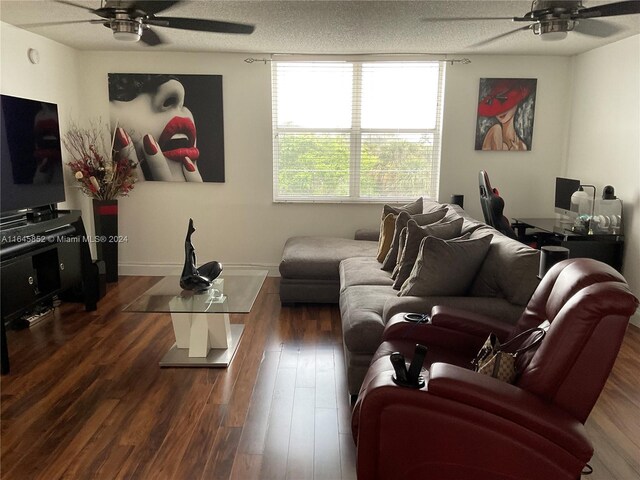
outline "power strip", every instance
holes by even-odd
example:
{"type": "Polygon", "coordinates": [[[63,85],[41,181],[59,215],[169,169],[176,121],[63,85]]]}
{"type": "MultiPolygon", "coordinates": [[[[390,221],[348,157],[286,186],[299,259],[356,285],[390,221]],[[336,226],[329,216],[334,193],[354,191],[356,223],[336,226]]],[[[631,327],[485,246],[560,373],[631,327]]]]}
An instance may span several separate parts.
{"type": "Polygon", "coordinates": [[[48,318],[53,316],[54,311],[54,307],[47,307],[37,313],[28,314],[20,318],[21,326],[24,328],[31,327],[39,323],[48,318]]]}

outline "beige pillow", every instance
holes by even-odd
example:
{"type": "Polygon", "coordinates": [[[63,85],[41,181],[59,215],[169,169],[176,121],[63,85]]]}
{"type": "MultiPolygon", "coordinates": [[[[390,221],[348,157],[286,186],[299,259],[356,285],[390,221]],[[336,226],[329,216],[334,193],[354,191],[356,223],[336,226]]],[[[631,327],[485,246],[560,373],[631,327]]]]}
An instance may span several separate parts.
{"type": "Polygon", "coordinates": [[[424,238],[428,236],[432,236],[446,240],[453,239],[460,236],[464,218],[460,218],[450,221],[441,220],[432,224],[424,226],[420,226],[413,220],[409,220],[407,224],[407,230],[404,248],[400,256],[398,271],[393,286],[398,291],[410,275],[418,255],[421,243],[424,238]]]}
{"type": "Polygon", "coordinates": [[[382,264],[382,269],[386,271],[392,272],[397,262],[399,247],[399,239],[400,233],[410,219],[414,219],[418,225],[427,225],[440,220],[446,215],[446,208],[444,205],[441,210],[426,214],[422,214],[410,215],[406,212],[400,212],[396,219],[392,243],[390,248],[382,264]]]}
{"type": "Polygon", "coordinates": [[[490,234],[479,238],[444,240],[429,236],[422,240],[418,256],[410,275],[401,288],[398,296],[461,296],[467,293],[488,252],[493,235],[490,234]]]}
{"type": "Polygon", "coordinates": [[[392,241],[395,228],[395,222],[397,215],[389,212],[383,219],[381,223],[377,256],[377,261],[381,263],[383,262],[391,246],[392,241]]]}

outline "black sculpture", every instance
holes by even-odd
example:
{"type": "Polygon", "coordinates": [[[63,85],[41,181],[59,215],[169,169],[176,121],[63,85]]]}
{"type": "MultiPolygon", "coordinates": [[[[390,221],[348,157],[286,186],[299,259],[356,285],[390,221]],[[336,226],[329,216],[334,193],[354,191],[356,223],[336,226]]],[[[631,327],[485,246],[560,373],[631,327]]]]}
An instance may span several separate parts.
{"type": "Polygon", "coordinates": [[[223,269],[222,264],[216,261],[212,261],[205,264],[198,268],[196,266],[196,257],[195,250],[191,242],[191,236],[195,230],[192,219],[190,219],[185,240],[185,260],[183,270],[180,279],[180,287],[186,290],[200,291],[207,290],[212,284],[214,279],[218,277],[223,269]]]}

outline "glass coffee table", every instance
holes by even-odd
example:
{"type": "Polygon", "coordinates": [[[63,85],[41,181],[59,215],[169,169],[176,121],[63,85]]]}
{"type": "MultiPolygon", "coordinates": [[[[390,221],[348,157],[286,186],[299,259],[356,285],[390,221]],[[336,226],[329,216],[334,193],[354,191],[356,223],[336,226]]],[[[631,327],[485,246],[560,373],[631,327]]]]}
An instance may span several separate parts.
{"type": "Polygon", "coordinates": [[[249,313],[268,273],[266,270],[225,269],[210,288],[203,292],[194,292],[180,289],[179,276],[167,276],[123,309],[127,312],[170,313],[172,321],[176,342],[159,363],[162,367],[228,367],[237,349],[244,327],[240,324],[230,324],[229,314],[249,313]]]}

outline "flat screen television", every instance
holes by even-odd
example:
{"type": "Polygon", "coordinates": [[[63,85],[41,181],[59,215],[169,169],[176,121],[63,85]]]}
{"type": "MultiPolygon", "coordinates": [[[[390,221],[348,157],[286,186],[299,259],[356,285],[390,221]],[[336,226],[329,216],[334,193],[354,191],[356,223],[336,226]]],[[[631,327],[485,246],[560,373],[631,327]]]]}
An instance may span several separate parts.
{"type": "Polygon", "coordinates": [[[574,192],[578,190],[580,186],[580,180],[558,177],[556,177],[555,196],[555,212],[561,215],[569,217],[575,217],[577,213],[571,211],[571,198],[574,192]]]}
{"type": "Polygon", "coordinates": [[[1,94],[0,99],[0,208],[3,218],[14,216],[21,211],[27,211],[55,204],[65,200],[61,145],[57,104],[1,94]]]}

